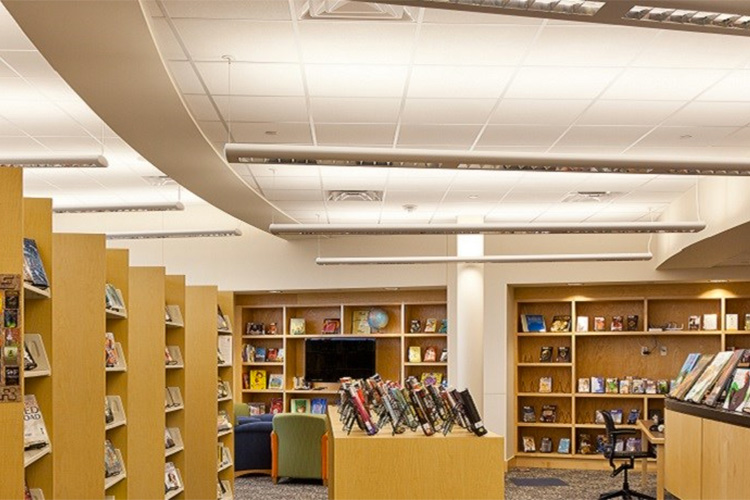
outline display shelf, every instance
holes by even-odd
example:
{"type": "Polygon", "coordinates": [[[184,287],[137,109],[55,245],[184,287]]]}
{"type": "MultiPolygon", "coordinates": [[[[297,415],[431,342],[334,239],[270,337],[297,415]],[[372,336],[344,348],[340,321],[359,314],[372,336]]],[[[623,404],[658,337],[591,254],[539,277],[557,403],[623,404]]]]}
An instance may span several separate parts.
{"type": "Polygon", "coordinates": [[[517,366],[520,367],[572,367],[574,364],[570,363],[546,362],[532,362],[528,363],[518,363],[517,366]]]}
{"type": "MultiPolygon", "coordinates": [[[[447,333],[407,333],[402,334],[406,339],[411,338],[447,338],[447,333]]],[[[397,337],[401,336],[401,334],[387,335],[374,334],[373,336],[393,337],[397,337]]]]}
{"type": "Polygon", "coordinates": [[[222,437],[233,433],[233,429],[228,429],[226,430],[225,430],[217,432],[217,437],[222,437]]]}
{"type": "Polygon", "coordinates": [[[114,417],[114,420],[108,424],[105,424],[105,429],[108,430],[114,429],[121,426],[126,425],[126,416],[124,407],[122,401],[121,397],[118,395],[109,395],[105,397],[108,401],[114,417]]]}
{"type": "Polygon", "coordinates": [[[109,367],[105,367],[106,372],[127,372],[127,365],[123,348],[120,342],[115,342],[115,348],[118,354],[118,360],[117,365],[109,367]]]}
{"type": "Polygon", "coordinates": [[[27,467],[39,460],[46,455],[50,454],[52,451],[51,445],[50,444],[38,449],[24,450],[24,467],[27,467]]]}
{"type": "Polygon", "coordinates": [[[252,339],[263,340],[267,339],[271,340],[276,339],[278,340],[286,338],[286,336],[282,334],[271,335],[261,334],[263,335],[258,334],[260,335],[243,335],[240,337],[244,340],[248,340],[252,339]]]}
{"type": "Polygon", "coordinates": [[[441,362],[437,361],[435,362],[404,362],[404,366],[446,366],[449,364],[446,362],[441,362]]]}
{"type": "Polygon", "coordinates": [[[653,398],[664,398],[666,394],[639,394],[601,393],[575,393],[575,397],[580,398],[621,398],[630,399],[653,398]]]}
{"type": "Polygon", "coordinates": [[[166,348],[175,364],[166,364],[165,367],[167,369],[182,369],[185,367],[183,358],[181,350],[179,346],[175,345],[167,345],[166,348]]]}
{"type": "Polygon", "coordinates": [[[176,328],[174,329],[180,328],[184,328],[184,324],[182,323],[169,322],[165,322],[165,327],[168,328],[176,328]]]}
{"type": "Polygon", "coordinates": [[[29,283],[24,282],[23,289],[24,287],[24,299],[35,300],[42,300],[51,298],[51,292],[50,288],[44,289],[36,287],[29,283]]]}
{"type": "Polygon", "coordinates": [[[127,316],[127,311],[123,310],[123,311],[112,309],[107,309],[105,310],[106,314],[106,318],[109,319],[127,319],[128,315],[127,316]]]}
{"type": "Polygon", "coordinates": [[[573,332],[516,332],[516,336],[519,337],[571,337],[573,334],[573,332]]]}
{"type": "Polygon", "coordinates": [[[165,457],[169,457],[183,450],[184,450],[184,444],[180,430],[178,427],[170,427],[168,429],[171,436],[175,444],[174,446],[169,448],[165,448],[165,457]]]}
{"type": "Polygon", "coordinates": [[[244,362],[243,361],[242,366],[281,366],[283,369],[284,363],[282,362],[244,362]]]}
{"type": "Polygon", "coordinates": [[[231,486],[231,482],[228,480],[221,480],[220,483],[222,484],[224,492],[219,496],[219,500],[233,500],[233,494],[231,486]]]}
{"type": "Polygon", "coordinates": [[[250,394],[255,393],[281,394],[284,392],[282,389],[244,389],[243,388],[242,393],[250,394]]]}
{"type": "Polygon", "coordinates": [[[44,494],[42,489],[40,488],[30,488],[29,491],[31,496],[31,500],[45,500],[44,494]]]}
{"type": "Polygon", "coordinates": [[[165,413],[170,413],[182,410],[184,409],[184,405],[180,405],[178,406],[174,406],[166,408],[165,409],[165,413]]]}
{"type": "Polygon", "coordinates": [[[179,489],[168,491],[165,495],[165,500],[169,500],[175,497],[184,491],[184,486],[182,486],[178,488],[179,489]]]}
{"type": "Polygon", "coordinates": [[[109,477],[105,477],[105,491],[111,488],[122,481],[127,478],[127,471],[125,467],[125,463],[120,450],[116,448],[115,452],[119,460],[122,465],[122,470],[119,474],[109,477]]]}
{"type": "Polygon", "coordinates": [[[520,397],[569,397],[573,396],[573,394],[565,392],[566,393],[560,392],[543,393],[537,392],[519,392],[517,395],[520,397]]]}
{"type": "Polygon", "coordinates": [[[338,394],[340,392],[338,390],[326,389],[315,390],[315,389],[310,390],[298,389],[289,389],[285,391],[287,394],[304,395],[313,395],[317,394],[334,395],[338,394]]]}
{"type": "MultiPolygon", "coordinates": [[[[593,428],[600,429],[606,429],[606,426],[604,424],[588,423],[577,423],[573,425],[577,429],[593,428]]],[[[638,429],[637,425],[625,424],[615,424],[618,429],[638,429]]]]}
{"type": "Polygon", "coordinates": [[[24,338],[24,344],[31,354],[37,364],[35,368],[31,370],[24,370],[24,377],[27,378],[42,377],[51,375],[51,369],[49,361],[42,337],[40,334],[30,333],[25,333],[24,338]]]}
{"type": "Polygon", "coordinates": [[[556,423],[534,422],[517,422],[517,427],[540,427],[545,428],[543,427],[552,428],[568,428],[572,427],[572,423],[556,423]]]}

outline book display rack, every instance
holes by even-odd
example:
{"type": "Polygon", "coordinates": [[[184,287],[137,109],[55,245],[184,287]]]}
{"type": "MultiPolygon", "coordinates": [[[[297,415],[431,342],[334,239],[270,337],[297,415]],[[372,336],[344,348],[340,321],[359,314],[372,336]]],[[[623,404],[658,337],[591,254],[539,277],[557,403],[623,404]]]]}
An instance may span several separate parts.
{"type": "Polygon", "coordinates": [[[403,382],[409,376],[441,381],[447,377],[447,297],[444,289],[390,291],[316,292],[269,294],[235,294],[235,341],[238,368],[235,372],[235,388],[242,388],[242,401],[251,404],[260,414],[275,411],[292,411],[292,400],[297,411],[311,411],[324,406],[312,402],[324,399],[329,406],[336,401],[338,384],[304,384],[305,368],[305,340],[314,338],[359,337],[376,339],[376,370],[383,379],[403,382]],[[421,358],[409,360],[410,348],[419,348],[421,358]],[[280,377],[281,387],[273,382],[280,377]]]}
{"type": "MultiPolygon", "coordinates": [[[[177,471],[185,471],[186,450],[183,437],[186,431],[186,418],[182,396],[184,392],[186,376],[184,365],[184,354],[186,353],[184,312],[185,308],[185,276],[167,275],[165,279],[165,341],[164,348],[179,351],[181,363],[177,363],[177,367],[165,364],[165,373],[166,405],[165,410],[165,442],[164,463],[172,463],[177,471]],[[166,440],[166,431],[174,442],[174,446],[168,447],[166,440]]],[[[184,492],[174,493],[173,498],[183,498],[184,492]]]]}
{"type": "Polygon", "coordinates": [[[649,418],[654,414],[663,415],[665,394],[687,355],[694,352],[715,352],[728,349],[750,347],[750,321],[745,324],[745,316],[750,313],[750,283],[686,283],[682,284],[635,284],[584,286],[517,287],[514,291],[515,314],[509,314],[508,331],[514,332],[515,372],[515,432],[509,438],[515,440],[515,465],[521,467],[604,468],[608,466],[597,449],[597,436],[605,434],[604,425],[596,420],[596,410],[622,410],[622,427],[636,427],[627,423],[629,415],[637,413],[639,418],[649,418]],[[543,453],[539,451],[542,438],[551,438],[552,453],[543,453]],[[528,451],[533,440],[536,451],[528,451]]]}
{"type": "MultiPolygon", "coordinates": [[[[218,292],[217,299],[217,347],[224,360],[223,364],[217,364],[217,417],[224,414],[231,425],[234,425],[233,406],[231,385],[233,378],[233,366],[235,358],[233,346],[232,323],[231,315],[234,310],[234,292],[218,292]]],[[[227,481],[231,482],[234,477],[234,467],[233,463],[234,449],[234,436],[233,431],[218,431],[219,464],[218,469],[218,482],[227,481]]],[[[227,498],[233,498],[233,491],[230,485],[230,489],[222,494],[227,498]]]]}

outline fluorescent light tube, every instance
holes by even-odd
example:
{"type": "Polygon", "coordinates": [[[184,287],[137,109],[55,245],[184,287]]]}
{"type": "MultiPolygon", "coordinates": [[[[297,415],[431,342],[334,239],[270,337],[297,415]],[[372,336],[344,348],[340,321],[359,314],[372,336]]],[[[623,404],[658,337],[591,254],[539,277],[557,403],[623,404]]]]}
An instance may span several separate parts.
{"type": "Polygon", "coordinates": [[[620,222],[598,223],[585,222],[577,223],[504,223],[464,224],[270,224],[269,233],[277,235],[380,235],[388,234],[397,235],[442,234],[605,234],[656,233],[694,233],[705,229],[706,224],[702,222],[620,222]]]}
{"type": "Polygon", "coordinates": [[[654,256],[649,252],[643,253],[607,253],[585,254],[550,254],[528,255],[504,255],[471,257],[451,256],[425,256],[403,257],[318,257],[315,262],[319,265],[355,265],[378,264],[445,264],[468,263],[528,263],[561,262],[612,261],[641,261],[650,260],[654,256]]]}
{"type": "Polygon", "coordinates": [[[129,232],[117,233],[109,233],[105,236],[107,240],[128,240],[151,239],[186,238],[211,237],[222,237],[241,236],[242,232],[238,229],[232,230],[196,230],[174,231],[129,232]]]}
{"type": "Polygon", "coordinates": [[[8,157],[6,158],[0,157],[0,167],[44,168],[103,168],[109,166],[105,157],[100,155],[82,156],[50,156],[8,157]]]}
{"type": "Polygon", "coordinates": [[[184,210],[184,205],[179,202],[166,204],[132,205],[98,206],[85,207],[87,206],[75,207],[57,207],[53,208],[53,213],[109,213],[132,212],[153,212],[176,211],[180,211],[184,210]]]}

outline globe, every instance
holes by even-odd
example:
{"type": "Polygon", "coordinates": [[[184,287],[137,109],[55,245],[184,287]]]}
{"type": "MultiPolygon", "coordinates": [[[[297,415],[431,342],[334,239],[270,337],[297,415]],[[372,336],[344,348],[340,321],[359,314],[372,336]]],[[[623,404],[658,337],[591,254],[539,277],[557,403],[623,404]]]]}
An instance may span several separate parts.
{"type": "Polygon", "coordinates": [[[368,318],[368,324],[374,331],[378,331],[386,327],[389,321],[389,317],[386,311],[380,308],[374,308],[369,311],[368,318]]]}

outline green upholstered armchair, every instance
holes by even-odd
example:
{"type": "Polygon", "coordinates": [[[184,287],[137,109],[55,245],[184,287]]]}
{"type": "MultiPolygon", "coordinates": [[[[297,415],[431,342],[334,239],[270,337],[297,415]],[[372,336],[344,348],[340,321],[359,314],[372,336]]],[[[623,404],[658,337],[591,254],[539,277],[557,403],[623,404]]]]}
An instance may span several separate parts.
{"type": "Polygon", "coordinates": [[[290,413],[277,414],[273,420],[273,431],[271,435],[272,463],[272,479],[275,484],[279,477],[322,479],[325,485],[327,481],[327,419],[326,415],[290,413]]]}

